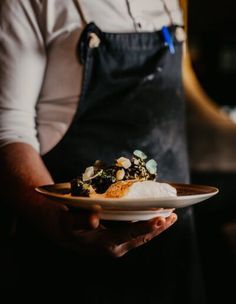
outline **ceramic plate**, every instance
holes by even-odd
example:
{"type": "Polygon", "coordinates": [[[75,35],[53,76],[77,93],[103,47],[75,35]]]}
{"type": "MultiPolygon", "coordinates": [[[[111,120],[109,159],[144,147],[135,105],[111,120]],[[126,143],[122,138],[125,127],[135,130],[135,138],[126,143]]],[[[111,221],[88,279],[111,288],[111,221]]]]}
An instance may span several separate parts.
{"type": "Polygon", "coordinates": [[[220,191],[217,188],[205,185],[181,184],[169,183],[177,189],[177,197],[142,198],[138,199],[112,198],[114,199],[104,198],[94,199],[86,197],[78,197],[70,195],[70,183],[59,183],[57,184],[47,185],[41,186],[36,188],[36,191],[44,195],[53,201],[59,201],[71,207],[75,208],[98,209],[100,210],[100,215],[101,219],[110,220],[122,220],[126,221],[147,220],[157,216],[161,216],[165,217],[169,216],[174,209],[187,207],[201,202],[215,195],[220,191]]]}

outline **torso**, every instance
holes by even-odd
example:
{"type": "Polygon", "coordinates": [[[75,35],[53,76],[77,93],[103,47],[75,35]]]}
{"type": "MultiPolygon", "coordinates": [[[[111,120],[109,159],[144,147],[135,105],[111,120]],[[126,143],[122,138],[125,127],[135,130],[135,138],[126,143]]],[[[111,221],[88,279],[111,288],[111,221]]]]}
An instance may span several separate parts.
{"type": "MultiPolygon", "coordinates": [[[[44,36],[44,40],[46,44],[47,64],[44,80],[37,105],[37,129],[40,146],[41,154],[45,154],[57,144],[65,133],[71,122],[78,103],[81,88],[82,72],[82,68],[77,59],[75,53],[76,44],[83,28],[77,8],[73,1],[49,0],[46,8],[42,9],[43,13],[41,25],[41,30],[44,36]]],[[[132,17],[127,7],[127,1],[123,0],[109,1],[111,0],[101,1],[96,6],[96,1],[91,0],[79,1],[87,22],[94,21],[103,31],[114,32],[133,32],[137,30],[141,32],[158,30],[163,25],[168,25],[170,22],[169,18],[164,9],[161,1],[150,0],[146,1],[128,1],[132,17]],[[134,21],[140,25],[135,28],[134,21]]],[[[172,14],[174,22],[178,24],[182,24],[182,17],[177,0],[167,0],[166,2],[172,14]]]]}

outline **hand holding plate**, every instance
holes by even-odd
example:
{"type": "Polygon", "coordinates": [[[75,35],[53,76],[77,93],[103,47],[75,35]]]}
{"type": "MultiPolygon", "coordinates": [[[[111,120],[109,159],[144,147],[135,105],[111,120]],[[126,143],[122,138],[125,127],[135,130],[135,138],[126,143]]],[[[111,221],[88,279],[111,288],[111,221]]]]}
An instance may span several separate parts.
{"type": "Polygon", "coordinates": [[[177,215],[172,213],[168,218],[158,217],[148,221],[129,223],[128,222],[123,225],[119,225],[116,227],[111,228],[107,228],[101,225],[97,229],[91,230],[76,230],[73,232],[75,244],[76,243],[78,248],[72,247],[80,253],[93,256],[102,256],[106,255],[111,256],[117,258],[122,256],[129,251],[146,243],[150,241],[157,236],[170,227],[177,219],[177,215]]]}

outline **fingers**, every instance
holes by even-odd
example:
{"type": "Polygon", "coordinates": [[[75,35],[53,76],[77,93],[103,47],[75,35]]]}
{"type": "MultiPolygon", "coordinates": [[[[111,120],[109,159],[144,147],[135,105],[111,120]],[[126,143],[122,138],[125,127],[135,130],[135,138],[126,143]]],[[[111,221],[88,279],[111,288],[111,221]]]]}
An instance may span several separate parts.
{"type": "Polygon", "coordinates": [[[125,237],[121,237],[118,243],[110,249],[113,256],[118,257],[122,256],[132,249],[142,245],[148,242],[152,239],[160,234],[167,229],[177,221],[177,215],[173,213],[167,218],[159,217],[145,223],[141,223],[133,224],[131,228],[127,231],[127,235],[125,237]],[[123,244],[122,242],[123,239],[123,244]]]}
{"type": "Polygon", "coordinates": [[[116,236],[116,240],[117,244],[122,244],[129,241],[136,239],[137,237],[151,233],[157,230],[157,229],[164,228],[169,225],[176,216],[177,215],[172,215],[167,218],[166,219],[162,217],[157,217],[151,220],[147,221],[141,221],[133,223],[130,223],[114,230],[113,234],[116,236]]]}
{"type": "MultiPolygon", "coordinates": [[[[84,227],[88,221],[88,217],[93,215],[89,215],[84,212],[84,222],[82,222],[81,212],[80,215],[80,221],[77,225],[77,229],[73,231],[74,249],[79,251],[98,256],[101,255],[109,255],[116,258],[122,256],[132,249],[142,245],[146,243],[170,227],[177,219],[177,215],[173,213],[168,218],[158,217],[149,221],[129,223],[113,228],[107,228],[100,226],[95,229],[84,229],[84,227]]],[[[97,216],[95,213],[95,224],[100,223],[97,216]]]]}
{"type": "Polygon", "coordinates": [[[168,229],[171,225],[173,225],[177,220],[177,214],[173,213],[168,217],[166,219],[166,223],[168,229]]]}

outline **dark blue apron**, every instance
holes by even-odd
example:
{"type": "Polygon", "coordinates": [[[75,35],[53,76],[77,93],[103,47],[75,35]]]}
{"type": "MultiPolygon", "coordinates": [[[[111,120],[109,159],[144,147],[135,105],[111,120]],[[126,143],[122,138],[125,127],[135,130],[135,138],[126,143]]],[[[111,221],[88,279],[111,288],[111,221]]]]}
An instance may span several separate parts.
{"type": "MultiPolygon", "coordinates": [[[[161,32],[143,33],[126,33],[118,34],[102,32],[94,23],[87,25],[81,37],[78,47],[78,55],[84,66],[83,85],[78,108],[70,128],[63,138],[43,159],[56,182],[66,182],[75,177],[97,159],[106,160],[108,163],[121,156],[130,156],[135,149],[143,150],[150,158],[157,160],[159,180],[188,183],[189,179],[188,163],[185,138],[185,108],[182,85],[181,70],[182,44],[175,41],[175,54],[170,54],[164,43],[161,32]],[[89,37],[92,31],[100,38],[100,46],[93,48],[89,48],[89,37]]],[[[177,211],[179,219],[175,225],[152,241],[118,259],[86,257],[53,249],[46,250],[41,255],[41,260],[47,259],[49,265],[42,281],[60,286],[66,284],[78,290],[78,294],[87,293],[87,303],[122,303],[122,291],[128,292],[125,299],[138,302],[143,298],[143,303],[166,303],[199,304],[203,303],[195,242],[194,228],[191,207],[177,211]],[[49,269],[53,269],[53,274],[49,274],[49,269]],[[93,279],[92,273],[96,273],[93,279]],[[87,291],[87,286],[91,292],[87,291]]],[[[174,33],[174,27],[169,30],[174,33]]]]}
{"type": "Polygon", "coordinates": [[[128,156],[136,149],[142,150],[150,157],[154,158],[158,163],[159,178],[177,182],[187,182],[189,178],[185,139],[185,119],[184,102],[181,78],[181,64],[182,48],[181,44],[176,44],[176,54],[172,56],[164,45],[161,32],[149,33],[114,34],[101,32],[94,24],[89,24],[82,35],[78,49],[80,59],[84,64],[84,72],[83,85],[77,112],[70,128],[60,143],[43,158],[56,181],[67,181],[76,176],[97,159],[105,160],[109,163],[119,156],[128,156]],[[88,48],[90,32],[95,32],[101,40],[99,47],[95,48],[88,48]]]}

